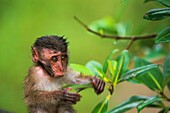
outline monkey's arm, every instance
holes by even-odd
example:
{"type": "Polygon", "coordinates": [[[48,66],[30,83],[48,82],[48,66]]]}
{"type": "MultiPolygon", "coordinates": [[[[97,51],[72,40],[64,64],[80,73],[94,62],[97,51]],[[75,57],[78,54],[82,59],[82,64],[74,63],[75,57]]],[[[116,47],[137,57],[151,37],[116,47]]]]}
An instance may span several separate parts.
{"type": "Polygon", "coordinates": [[[72,104],[76,104],[77,101],[80,101],[80,97],[82,97],[78,94],[76,93],[72,93],[65,91],[67,90],[59,91],[40,91],[36,90],[38,91],[33,91],[27,95],[25,96],[25,100],[27,104],[31,105],[48,103],[48,104],[52,103],[50,104],[56,104],[61,101],[62,101],[72,104]]]}
{"type": "MultiPolygon", "coordinates": [[[[102,80],[96,77],[92,76],[86,76],[82,74],[75,71],[68,67],[68,70],[69,74],[68,72],[67,76],[73,85],[74,84],[92,84],[95,92],[97,94],[101,94],[99,93],[103,92],[105,86],[105,82],[102,80]]],[[[68,81],[67,83],[69,83],[68,81]]]]}

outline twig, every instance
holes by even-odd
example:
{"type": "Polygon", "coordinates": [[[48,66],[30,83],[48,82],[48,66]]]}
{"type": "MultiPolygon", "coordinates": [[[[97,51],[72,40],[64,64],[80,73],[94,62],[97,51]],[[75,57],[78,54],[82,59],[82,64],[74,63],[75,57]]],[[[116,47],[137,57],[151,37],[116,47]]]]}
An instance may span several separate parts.
{"type": "Polygon", "coordinates": [[[117,36],[105,34],[102,34],[91,29],[84,23],[78,18],[76,17],[73,18],[88,31],[96,35],[101,37],[102,38],[107,38],[119,40],[132,40],[129,44],[126,49],[129,49],[134,42],[135,41],[137,40],[148,39],[154,38],[158,35],[156,34],[152,34],[141,36],[123,36],[125,37],[121,36],[117,36]]]}
{"type": "Polygon", "coordinates": [[[133,38],[132,38],[130,42],[126,48],[126,50],[129,50],[132,45],[135,41],[137,39],[133,38]]]}

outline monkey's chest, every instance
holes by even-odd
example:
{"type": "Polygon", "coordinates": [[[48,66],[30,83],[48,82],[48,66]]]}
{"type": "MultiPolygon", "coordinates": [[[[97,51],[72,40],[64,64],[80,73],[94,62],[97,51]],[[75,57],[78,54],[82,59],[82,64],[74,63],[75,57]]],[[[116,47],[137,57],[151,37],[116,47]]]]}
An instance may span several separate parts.
{"type": "Polygon", "coordinates": [[[37,86],[40,90],[45,91],[53,91],[58,90],[62,87],[63,83],[59,80],[55,79],[56,80],[41,79],[37,84],[37,86]]]}

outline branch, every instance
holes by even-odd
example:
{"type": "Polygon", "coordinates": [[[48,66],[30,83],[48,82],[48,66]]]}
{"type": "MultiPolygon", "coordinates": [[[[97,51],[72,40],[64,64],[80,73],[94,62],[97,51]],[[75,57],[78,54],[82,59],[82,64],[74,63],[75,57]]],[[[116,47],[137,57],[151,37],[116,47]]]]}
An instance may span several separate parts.
{"type": "Polygon", "coordinates": [[[130,42],[126,48],[126,50],[129,50],[132,45],[135,41],[137,39],[132,38],[130,42]]]}
{"type": "Polygon", "coordinates": [[[124,37],[120,36],[116,36],[104,34],[102,34],[91,29],[84,23],[78,18],[76,17],[73,18],[88,31],[96,35],[101,37],[102,38],[107,38],[119,40],[134,40],[130,43],[132,43],[136,40],[149,39],[154,38],[158,35],[157,34],[153,34],[142,36],[126,36],[124,37]]]}

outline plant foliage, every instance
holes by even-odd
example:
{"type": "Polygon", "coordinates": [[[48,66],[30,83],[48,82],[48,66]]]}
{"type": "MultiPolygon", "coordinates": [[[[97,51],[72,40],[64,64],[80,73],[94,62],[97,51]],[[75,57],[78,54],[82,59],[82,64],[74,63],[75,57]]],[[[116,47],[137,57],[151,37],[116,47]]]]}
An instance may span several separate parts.
{"type": "MultiPolygon", "coordinates": [[[[161,108],[160,113],[166,113],[170,110],[170,106],[164,105],[164,101],[170,102],[170,98],[165,95],[164,91],[166,86],[167,86],[170,92],[170,55],[166,58],[163,64],[155,64],[149,61],[144,58],[136,57],[131,57],[134,56],[127,51],[129,50],[118,51],[120,50],[116,49],[109,54],[105,60],[104,64],[102,64],[97,61],[92,60],[87,63],[86,66],[78,65],[75,64],[71,66],[80,72],[85,74],[89,74],[97,76],[107,83],[107,88],[109,92],[108,96],[106,97],[96,105],[92,111],[92,113],[122,113],[127,111],[133,108],[137,109],[138,113],[142,111],[145,107],[161,108]],[[136,84],[142,84],[149,88],[152,91],[156,93],[156,95],[150,96],[140,96],[138,95],[132,96],[128,99],[115,107],[110,109],[108,107],[109,102],[111,97],[114,92],[114,90],[118,84],[125,81],[127,81],[136,84]],[[132,62],[134,65],[134,67],[129,66],[132,62]],[[117,57],[115,53],[118,53],[117,57]]],[[[145,0],[144,3],[154,1],[161,4],[166,8],[158,8],[149,10],[144,16],[144,20],[145,19],[153,21],[162,20],[170,17],[170,0],[145,0]]],[[[90,27],[100,34],[108,33],[109,34],[117,34],[119,35],[124,33],[118,33],[118,28],[115,28],[117,24],[113,18],[108,17],[94,22],[90,27]]],[[[155,40],[156,44],[164,42],[170,42],[170,25],[158,33],[155,40]]],[[[158,50],[153,50],[150,56],[155,57],[159,54],[167,54],[161,50],[157,51],[158,50]]],[[[88,85],[80,86],[76,85],[72,85],[77,89],[85,89],[93,86],[88,85]]],[[[122,31],[126,31],[124,26],[122,31]]]]}

